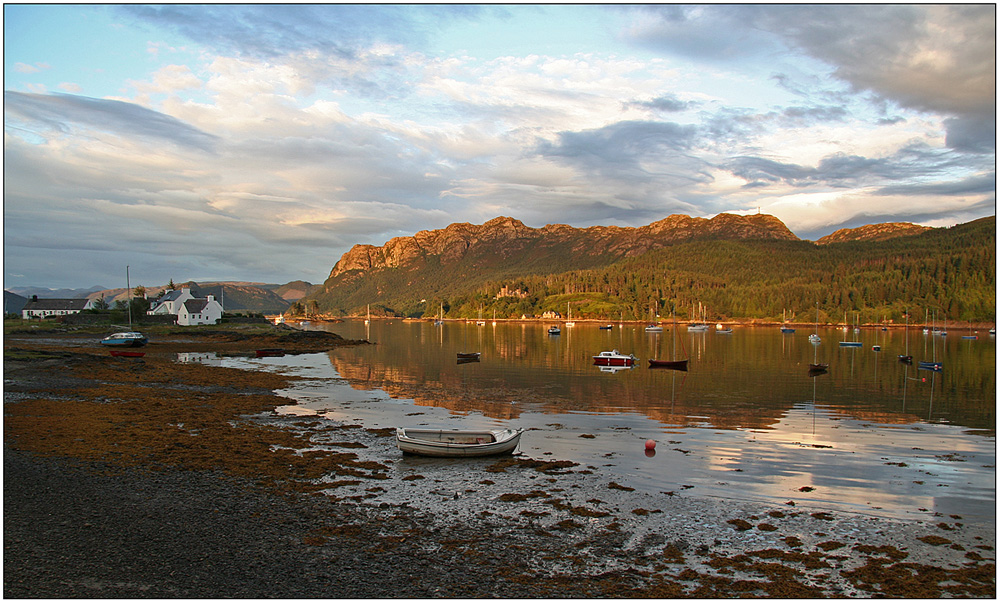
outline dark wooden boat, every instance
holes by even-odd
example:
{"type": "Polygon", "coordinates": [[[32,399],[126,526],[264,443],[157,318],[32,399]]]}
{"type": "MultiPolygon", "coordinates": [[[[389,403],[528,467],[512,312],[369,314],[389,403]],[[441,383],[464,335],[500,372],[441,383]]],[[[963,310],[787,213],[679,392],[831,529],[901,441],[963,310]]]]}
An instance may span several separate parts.
{"type": "Polygon", "coordinates": [[[829,367],[829,364],[823,363],[814,363],[809,365],[809,374],[813,376],[821,374],[826,373],[829,367]]]}
{"type": "Polygon", "coordinates": [[[285,353],[284,349],[280,348],[266,348],[262,349],[255,350],[255,356],[259,358],[260,357],[283,357],[285,353]]]}
{"type": "Polygon", "coordinates": [[[145,352],[122,350],[115,349],[110,351],[111,356],[115,357],[119,357],[140,358],[145,356],[145,352]]]}
{"type": "Polygon", "coordinates": [[[480,360],[481,352],[463,353],[459,352],[461,353],[457,353],[457,359],[476,360],[480,360]]]}
{"type": "Polygon", "coordinates": [[[680,360],[660,360],[648,359],[649,368],[660,368],[684,371],[688,371],[688,359],[680,360]]]}
{"type": "Polygon", "coordinates": [[[913,361],[913,359],[912,355],[898,355],[898,361],[907,364],[912,365],[913,361]]]}

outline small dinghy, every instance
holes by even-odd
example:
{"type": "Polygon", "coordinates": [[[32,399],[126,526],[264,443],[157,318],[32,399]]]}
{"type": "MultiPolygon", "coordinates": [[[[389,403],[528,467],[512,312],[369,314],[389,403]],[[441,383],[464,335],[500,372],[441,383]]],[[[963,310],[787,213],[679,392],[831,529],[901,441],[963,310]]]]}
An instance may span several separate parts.
{"type": "Polygon", "coordinates": [[[440,457],[467,457],[509,454],[518,446],[523,429],[487,430],[445,430],[410,428],[398,427],[396,431],[397,444],[402,453],[440,457]]]}

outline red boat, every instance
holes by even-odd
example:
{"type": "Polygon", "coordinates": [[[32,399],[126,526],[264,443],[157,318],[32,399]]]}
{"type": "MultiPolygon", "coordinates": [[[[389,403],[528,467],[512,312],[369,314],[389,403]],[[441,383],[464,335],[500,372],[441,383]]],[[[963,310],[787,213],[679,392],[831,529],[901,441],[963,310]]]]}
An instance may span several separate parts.
{"type": "Polygon", "coordinates": [[[631,354],[627,355],[621,354],[616,349],[611,351],[605,351],[593,357],[595,365],[604,366],[633,366],[637,358],[631,354]]]}
{"type": "Polygon", "coordinates": [[[649,368],[661,368],[684,371],[688,371],[688,359],[680,360],[659,360],[649,359],[649,368]]]}
{"type": "Polygon", "coordinates": [[[115,357],[119,357],[140,358],[145,356],[145,352],[132,351],[122,350],[110,350],[111,356],[115,357]]]}

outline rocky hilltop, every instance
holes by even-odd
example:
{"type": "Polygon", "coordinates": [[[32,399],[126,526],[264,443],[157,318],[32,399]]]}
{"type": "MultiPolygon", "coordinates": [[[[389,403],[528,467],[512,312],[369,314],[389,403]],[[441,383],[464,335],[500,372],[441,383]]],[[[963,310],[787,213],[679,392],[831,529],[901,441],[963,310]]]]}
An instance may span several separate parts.
{"type": "Polygon", "coordinates": [[[932,228],[909,223],[897,223],[867,224],[860,227],[851,229],[847,228],[838,230],[817,240],[816,243],[821,245],[851,241],[877,241],[906,236],[920,234],[932,228]]]}
{"type": "Polygon", "coordinates": [[[799,240],[777,217],[762,214],[743,216],[731,214],[720,214],[710,219],[675,215],[642,227],[597,226],[586,228],[576,228],[562,224],[550,224],[538,229],[529,227],[512,217],[497,217],[481,225],[457,223],[440,230],[421,231],[410,237],[393,238],[382,246],[356,245],[342,256],[332,269],[329,279],[354,270],[365,272],[386,268],[405,267],[431,257],[437,258],[442,265],[452,264],[468,256],[488,251],[493,258],[501,260],[534,248],[561,248],[577,256],[606,256],[631,257],[672,244],[697,239],[739,240],[750,239],[799,240]]]}

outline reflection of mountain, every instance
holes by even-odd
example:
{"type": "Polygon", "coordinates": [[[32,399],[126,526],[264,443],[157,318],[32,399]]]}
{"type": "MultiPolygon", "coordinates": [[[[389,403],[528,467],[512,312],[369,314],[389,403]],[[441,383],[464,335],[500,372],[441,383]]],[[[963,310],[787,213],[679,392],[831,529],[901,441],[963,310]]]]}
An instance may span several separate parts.
{"type": "MultiPolygon", "coordinates": [[[[438,327],[419,322],[373,326],[372,339],[380,345],[330,352],[331,364],[356,389],[382,389],[393,397],[414,399],[418,405],[441,407],[456,413],[478,413],[497,418],[516,418],[520,412],[638,414],[669,426],[698,426],[722,429],[773,429],[795,406],[813,399],[813,383],[817,384],[817,404],[829,418],[902,425],[932,419],[982,429],[993,429],[996,412],[991,401],[982,401],[982,392],[995,391],[995,375],[980,364],[993,361],[990,355],[970,357],[954,364],[955,371],[939,375],[936,383],[920,381],[915,372],[885,353],[877,355],[868,349],[848,350],[825,344],[818,351],[820,361],[831,363],[829,373],[811,380],[806,373],[815,349],[803,338],[782,337],[775,329],[744,329],[724,339],[708,334],[681,334],[692,362],[689,373],[649,370],[643,366],[618,374],[603,374],[593,365],[591,355],[603,349],[616,348],[644,359],[669,357],[670,337],[651,337],[639,328],[609,332],[579,325],[557,342],[545,336],[541,326],[504,325],[493,328],[458,325],[438,327]],[[455,351],[480,351],[483,362],[457,366],[455,351]]],[[[901,333],[880,337],[885,349],[902,346],[901,333]]]]}
{"type": "Polygon", "coordinates": [[[394,398],[412,398],[417,405],[439,407],[457,413],[479,412],[488,417],[511,420],[519,415],[518,405],[510,403],[515,400],[526,401],[527,392],[519,392],[507,389],[484,390],[466,386],[461,374],[434,374],[422,365],[397,366],[377,365],[351,357],[339,357],[331,353],[331,363],[340,375],[349,381],[353,388],[365,390],[381,389],[394,398]]]}

